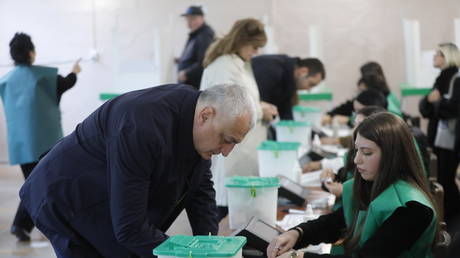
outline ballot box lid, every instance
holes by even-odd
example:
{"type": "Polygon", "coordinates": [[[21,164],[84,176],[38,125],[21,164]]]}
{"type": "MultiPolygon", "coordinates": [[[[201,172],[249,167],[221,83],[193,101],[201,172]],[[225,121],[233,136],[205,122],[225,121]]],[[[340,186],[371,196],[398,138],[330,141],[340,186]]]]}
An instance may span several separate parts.
{"type": "Polygon", "coordinates": [[[301,144],[298,142],[279,142],[269,140],[262,142],[257,148],[258,150],[275,151],[287,151],[298,150],[298,149],[301,144]]]}
{"type": "Polygon", "coordinates": [[[154,255],[182,257],[192,258],[195,257],[232,257],[246,244],[246,237],[238,236],[234,237],[214,236],[211,235],[207,236],[196,236],[176,235],[170,237],[152,251],[154,255]]]}
{"type": "Polygon", "coordinates": [[[306,127],[311,126],[311,123],[309,122],[304,121],[286,120],[282,120],[275,124],[276,127],[288,127],[292,128],[297,127],[306,127]]]}
{"type": "Polygon", "coordinates": [[[225,186],[227,187],[242,188],[263,188],[274,187],[278,188],[280,185],[279,178],[277,177],[265,177],[245,176],[232,176],[234,177],[227,178],[225,182],[225,186]]]}
{"type": "Polygon", "coordinates": [[[298,105],[293,107],[294,112],[307,113],[317,113],[321,112],[321,108],[317,107],[306,106],[302,106],[298,105]]]}

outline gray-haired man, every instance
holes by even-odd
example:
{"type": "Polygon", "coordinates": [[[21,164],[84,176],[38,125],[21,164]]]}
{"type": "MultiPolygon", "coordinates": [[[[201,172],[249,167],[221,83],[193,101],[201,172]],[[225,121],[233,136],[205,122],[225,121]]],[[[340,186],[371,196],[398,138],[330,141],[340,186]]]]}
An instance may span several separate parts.
{"type": "Polygon", "coordinates": [[[185,208],[194,234],[216,234],[218,230],[214,189],[212,185],[209,160],[213,154],[228,155],[236,144],[242,141],[248,131],[254,126],[256,113],[253,101],[241,86],[216,86],[202,92],[182,85],[165,85],[127,93],[104,104],[77,126],[76,130],[59,142],[39,163],[22,188],[20,194],[25,206],[39,229],[49,238],[58,257],[152,257],[152,249],[166,239],[165,232],[181,211],[185,208]]]}

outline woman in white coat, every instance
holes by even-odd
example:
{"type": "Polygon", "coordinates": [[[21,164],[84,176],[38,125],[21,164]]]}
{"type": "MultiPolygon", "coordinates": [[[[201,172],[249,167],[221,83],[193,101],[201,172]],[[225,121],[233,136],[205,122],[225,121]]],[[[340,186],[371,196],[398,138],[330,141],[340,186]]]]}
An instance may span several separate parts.
{"type": "Polygon", "coordinates": [[[258,49],[266,44],[267,39],[263,25],[260,21],[252,18],[248,18],[236,21],[229,33],[211,45],[207,52],[203,63],[204,71],[201,82],[201,89],[204,90],[214,85],[221,84],[236,84],[247,88],[257,106],[258,119],[255,127],[246,136],[242,143],[237,145],[233,151],[225,158],[221,155],[213,157],[211,170],[213,174],[214,187],[216,191],[216,201],[219,208],[219,221],[228,214],[227,201],[227,193],[224,185],[226,178],[236,175],[247,176],[258,176],[257,146],[266,139],[267,133],[267,128],[266,124],[272,120],[278,113],[275,106],[265,102],[261,102],[257,85],[253,73],[250,62],[252,56],[256,54],[258,49]]]}

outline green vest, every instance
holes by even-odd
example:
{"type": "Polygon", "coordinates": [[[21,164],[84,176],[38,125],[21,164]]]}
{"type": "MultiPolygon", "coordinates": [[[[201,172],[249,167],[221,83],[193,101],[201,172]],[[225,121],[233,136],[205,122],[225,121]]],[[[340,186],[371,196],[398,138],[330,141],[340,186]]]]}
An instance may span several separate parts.
{"type": "Polygon", "coordinates": [[[426,179],[430,178],[429,177],[429,170],[426,168],[421,151],[418,143],[415,138],[414,136],[413,139],[415,146],[417,154],[420,160],[423,171],[426,179]]]}
{"type": "Polygon", "coordinates": [[[7,125],[7,129],[9,156],[10,164],[23,164],[38,161],[39,156],[44,152],[51,148],[63,136],[61,124],[61,119],[57,95],[57,69],[48,67],[18,65],[11,71],[0,79],[0,95],[3,102],[7,125]]]}
{"type": "Polygon", "coordinates": [[[401,107],[400,102],[396,96],[392,93],[389,93],[388,97],[387,95],[387,101],[388,107],[387,105],[387,110],[392,113],[399,116],[400,117],[402,117],[401,107]]]}
{"type": "MultiPolygon", "coordinates": [[[[341,198],[336,198],[334,205],[332,206],[332,210],[335,211],[342,207],[342,198],[340,197],[341,198]]],[[[347,164],[349,152],[348,150],[344,155],[343,157],[343,161],[346,166],[347,164]]],[[[353,178],[353,171],[347,171],[346,181],[353,178]]]]}
{"type": "MultiPolygon", "coordinates": [[[[359,211],[358,216],[358,221],[364,223],[359,243],[361,247],[376,231],[384,222],[389,217],[390,217],[397,208],[403,206],[410,201],[416,201],[433,209],[432,205],[423,193],[405,181],[400,180],[390,186],[375,199],[371,203],[367,211],[359,211]]],[[[432,220],[431,224],[409,250],[402,253],[399,257],[411,257],[424,258],[433,257],[431,248],[436,232],[436,214],[432,220]]],[[[351,227],[354,218],[353,201],[353,187],[354,179],[344,182],[342,199],[345,219],[347,227],[351,227]]]]}

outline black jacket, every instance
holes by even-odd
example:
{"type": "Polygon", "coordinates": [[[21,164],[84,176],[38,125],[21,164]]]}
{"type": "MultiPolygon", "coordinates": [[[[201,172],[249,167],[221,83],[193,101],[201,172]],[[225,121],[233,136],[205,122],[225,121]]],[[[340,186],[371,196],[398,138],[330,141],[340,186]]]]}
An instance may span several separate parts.
{"type": "Polygon", "coordinates": [[[275,105],[278,109],[280,118],[284,120],[292,120],[293,118],[292,108],[293,98],[296,93],[296,83],[294,77],[294,69],[297,62],[297,58],[292,58],[286,55],[261,55],[252,59],[252,66],[254,74],[259,90],[261,100],[275,105]]]}
{"type": "MultiPolygon", "coordinates": [[[[408,201],[405,206],[398,207],[393,213],[357,251],[357,257],[397,257],[402,253],[412,247],[430,224],[434,215],[433,210],[426,206],[415,201],[408,201]]],[[[329,214],[321,216],[317,219],[298,225],[303,230],[303,234],[294,247],[296,249],[303,248],[311,244],[315,245],[322,243],[333,243],[343,238],[346,231],[347,226],[345,222],[343,208],[339,209],[329,214]]],[[[303,258],[324,258],[326,257],[347,258],[353,257],[349,255],[338,255],[305,253],[303,258]]]]}
{"type": "MultiPolygon", "coordinates": [[[[134,254],[143,257],[153,257],[151,250],[167,238],[165,232],[183,208],[186,209],[194,234],[205,235],[209,233],[216,234],[218,230],[214,188],[211,179],[210,162],[201,158],[194,148],[192,131],[195,107],[200,92],[182,85],[166,85],[127,93],[105,103],[77,126],[76,130],[56,144],[42,160],[27,179],[20,192],[21,199],[38,228],[44,232],[50,239],[59,238],[69,239],[73,243],[90,243],[103,257],[129,257],[134,254]]],[[[57,242],[52,243],[63,250],[70,248],[66,241],[57,242]]]]}
{"type": "Polygon", "coordinates": [[[207,49],[214,40],[214,32],[212,28],[206,24],[203,24],[200,28],[190,33],[185,47],[180,58],[178,65],[178,71],[186,70],[187,81],[184,83],[191,85],[199,90],[203,69],[202,63],[207,49]]]}
{"type": "MultiPolygon", "coordinates": [[[[458,77],[454,82],[452,95],[450,99],[443,98],[437,103],[429,103],[426,96],[419,102],[419,110],[423,117],[428,118],[429,120],[427,133],[430,146],[433,148],[439,119],[446,119],[457,118],[458,122],[460,119],[460,80],[458,77]]],[[[458,67],[450,67],[441,71],[434,84],[433,89],[438,89],[442,96],[448,93],[449,87],[452,77],[458,73],[458,67]]],[[[455,149],[458,153],[460,149],[460,123],[457,122],[456,129],[456,140],[455,149]]]]}
{"type": "Polygon", "coordinates": [[[331,110],[332,111],[327,112],[328,115],[333,117],[333,116],[337,115],[348,116],[352,116],[354,110],[353,103],[354,99],[349,99],[351,100],[348,100],[336,107],[331,110]]]}

